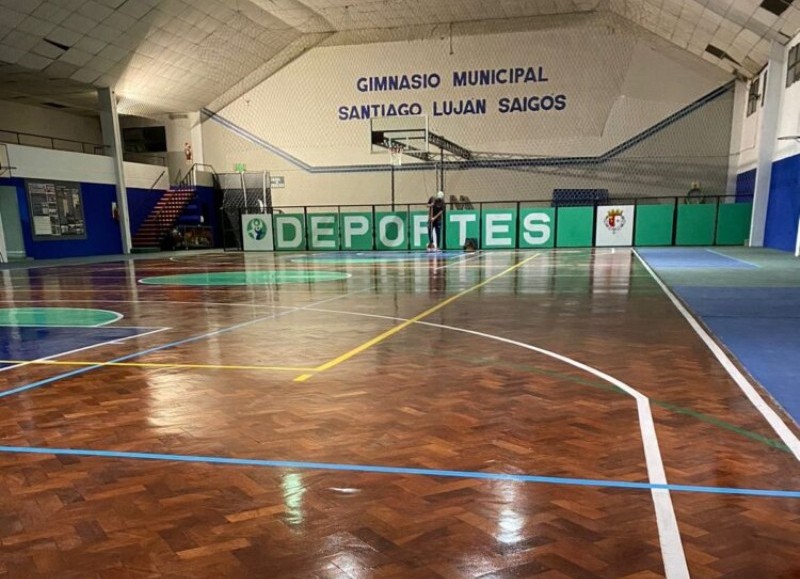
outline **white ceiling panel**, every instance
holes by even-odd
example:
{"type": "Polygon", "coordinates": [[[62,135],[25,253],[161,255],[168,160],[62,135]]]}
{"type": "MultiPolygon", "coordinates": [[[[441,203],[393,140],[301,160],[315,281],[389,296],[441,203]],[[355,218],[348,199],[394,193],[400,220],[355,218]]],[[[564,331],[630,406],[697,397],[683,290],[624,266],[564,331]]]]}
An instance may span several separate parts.
{"type": "Polygon", "coordinates": [[[0,5],[5,9],[12,9],[29,14],[33,13],[42,4],[42,0],[29,0],[25,1],[15,0],[0,0],[0,5]]]}
{"type": "Polygon", "coordinates": [[[112,15],[115,11],[99,2],[90,0],[81,5],[77,12],[79,15],[96,22],[100,22],[112,15]]]}
{"type": "Polygon", "coordinates": [[[59,61],[79,66],[85,66],[93,57],[93,55],[76,48],[71,48],[60,57],[59,61]]]}
{"type": "Polygon", "coordinates": [[[724,69],[746,76],[756,75],[767,60],[771,41],[784,43],[800,29],[800,0],[787,1],[787,9],[779,16],[760,7],[761,0],[46,0],[0,0],[0,98],[25,98],[26,89],[38,98],[44,94],[37,87],[45,87],[67,104],[95,106],[96,99],[85,97],[99,86],[115,86],[123,101],[157,112],[184,112],[227,100],[271,74],[309,48],[331,37],[363,42],[379,37],[400,38],[414,30],[459,23],[476,23],[490,31],[501,20],[516,21],[546,15],[609,10],[724,69]]]}
{"type": "Polygon", "coordinates": [[[54,61],[51,59],[40,56],[31,52],[28,52],[21,57],[17,62],[18,65],[27,68],[38,71],[43,69],[54,61]]]}

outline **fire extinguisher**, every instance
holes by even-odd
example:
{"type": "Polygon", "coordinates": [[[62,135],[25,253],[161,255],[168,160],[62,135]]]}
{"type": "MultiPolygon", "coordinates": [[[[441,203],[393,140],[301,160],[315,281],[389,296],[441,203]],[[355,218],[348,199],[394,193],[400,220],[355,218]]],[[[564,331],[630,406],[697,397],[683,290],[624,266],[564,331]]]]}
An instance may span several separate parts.
{"type": "Polygon", "coordinates": [[[117,202],[112,202],[111,207],[112,220],[119,221],[119,213],[118,209],[117,202]]]}

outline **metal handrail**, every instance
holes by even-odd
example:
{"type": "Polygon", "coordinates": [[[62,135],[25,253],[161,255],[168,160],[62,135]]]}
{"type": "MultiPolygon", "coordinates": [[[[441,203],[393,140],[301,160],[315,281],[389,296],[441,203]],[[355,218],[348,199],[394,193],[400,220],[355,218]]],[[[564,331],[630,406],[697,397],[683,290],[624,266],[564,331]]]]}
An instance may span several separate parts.
{"type": "Polygon", "coordinates": [[[4,142],[24,146],[32,146],[46,148],[39,145],[26,144],[20,141],[20,137],[30,137],[49,140],[50,145],[49,149],[75,152],[79,152],[72,149],[66,149],[57,147],[55,142],[74,143],[79,144],[81,148],[80,152],[90,154],[102,155],[108,147],[103,144],[51,136],[12,130],[0,129],[0,142],[4,142]],[[3,133],[15,136],[15,142],[5,139],[3,133]],[[88,144],[89,150],[86,149],[88,144]]]}
{"type": "Polygon", "coordinates": [[[181,171],[178,171],[176,187],[185,187],[194,188],[196,185],[196,172],[198,168],[210,168],[210,172],[216,177],[217,173],[212,165],[204,163],[194,163],[187,171],[185,175],[181,178],[181,171]]]}
{"type": "Polygon", "coordinates": [[[166,169],[162,171],[156,180],[155,180],[150,188],[151,192],[155,188],[158,183],[165,174],[166,173],[166,169]]]}

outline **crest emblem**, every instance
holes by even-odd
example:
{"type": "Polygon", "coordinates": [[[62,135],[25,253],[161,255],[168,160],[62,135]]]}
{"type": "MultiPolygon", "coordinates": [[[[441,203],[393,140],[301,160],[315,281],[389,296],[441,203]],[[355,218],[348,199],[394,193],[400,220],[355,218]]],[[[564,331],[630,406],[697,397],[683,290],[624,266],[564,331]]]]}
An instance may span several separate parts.
{"type": "Polygon", "coordinates": [[[262,239],[266,236],[267,230],[266,223],[262,219],[258,218],[254,218],[248,222],[246,230],[249,237],[254,240],[258,241],[262,239]]]}
{"type": "Polygon", "coordinates": [[[626,222],[623,211],[619,209],[609,210],[604,220],[604,224],[608,230],[615,234],[623,228],[626,222]]]}

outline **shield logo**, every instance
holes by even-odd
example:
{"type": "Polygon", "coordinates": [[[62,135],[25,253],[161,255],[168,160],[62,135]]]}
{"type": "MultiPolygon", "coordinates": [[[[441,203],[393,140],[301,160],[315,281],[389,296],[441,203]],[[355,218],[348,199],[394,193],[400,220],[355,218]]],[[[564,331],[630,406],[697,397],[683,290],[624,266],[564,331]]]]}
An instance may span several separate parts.
{"type": "Polygon", "coordinates": [[[604,224],[608,230],[615,234],[623,228],[626,222],[623,211],[618,209],[609,210],[604,220],[604,224]]]}

